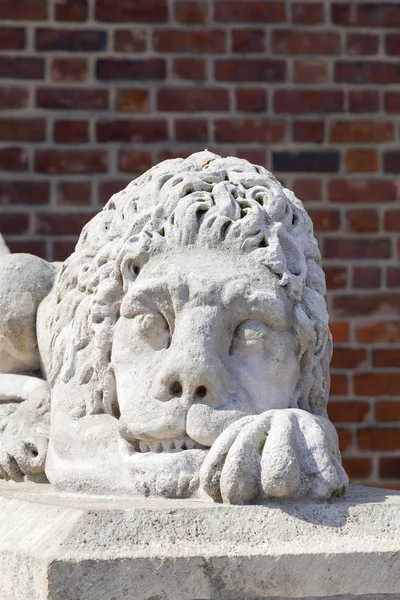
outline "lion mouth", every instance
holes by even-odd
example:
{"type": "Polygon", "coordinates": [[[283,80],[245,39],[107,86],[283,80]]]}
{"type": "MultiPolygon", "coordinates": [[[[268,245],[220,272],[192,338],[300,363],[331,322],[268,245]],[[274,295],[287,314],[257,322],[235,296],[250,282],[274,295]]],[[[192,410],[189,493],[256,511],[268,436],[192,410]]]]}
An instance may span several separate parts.
{"type": "Polygon", "coordinates": [[[181,436],[183,437],[161,440],[136,440],[131,442],[136,452],[143,453],[159,453],[178,452],[188,450],[206,450],[207,448],[196,442],[188,436],[181,436]]]}

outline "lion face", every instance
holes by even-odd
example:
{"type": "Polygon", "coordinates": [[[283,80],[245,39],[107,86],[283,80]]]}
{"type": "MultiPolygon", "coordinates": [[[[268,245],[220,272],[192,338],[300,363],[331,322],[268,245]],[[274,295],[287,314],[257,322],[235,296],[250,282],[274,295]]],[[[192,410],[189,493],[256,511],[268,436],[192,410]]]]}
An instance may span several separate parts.
{"type": "Polygon", "coordinates": [[[120,413],[119,430],[122,437],[121,452],[128,469],[135,473],[140,470],[151,492],[156,470],[159,475],[155,481],[165,480],[163,494],[167,496],[168,485],[176,486],[179,474],[182,488],[196,486],[198,469],[208,449],[227,426],[245,415],[258,414],[268,409],[289,407],[299,375],[296,341],[292,329],[292,305],[286,294],[276,283],[276,279],[251,259],[231,253],[195,248],[153,257],[128,286],[121,308],[121,316],[115,328],[111,361],[115,374],[120,413]]]}

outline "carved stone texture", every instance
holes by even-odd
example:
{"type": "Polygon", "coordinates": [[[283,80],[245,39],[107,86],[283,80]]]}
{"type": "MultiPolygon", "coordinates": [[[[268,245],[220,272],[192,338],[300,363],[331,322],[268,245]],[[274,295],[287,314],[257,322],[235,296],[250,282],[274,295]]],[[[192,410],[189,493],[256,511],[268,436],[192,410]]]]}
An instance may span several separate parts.
{"type": "MultiPolygon", "coordinates": [[[[208,497],[230,503],[242,503],[264,498],[328,498],[343,493],[349,481],[341,466],[336,432],[327,417],[331,344],[325,298],[325,280],[311,222],[301,202],[265,169],[236,158],[222,158],[205,150],[186,159],[168,160],[154,167],[111,198],[103,210],[84,227],[74,254],[62,265],[51,292],[44,282],[51,282],[54,268],[41,264],[38,274],[21,269],[19,281],[12,281],[5,296],[14,307],[17,324],[22,323],[22,298],[16,302],[12,292],[41,280],[40,293],[28,310],[29,318],[37,312],[37,327],[29,320],[29,348],[33,350],[36,331],[45,385],[50,390],[51,414],[50,437],[45,470],[49,481],[60,490],[108,494],[153,495],[173,498],[208,497]]],[[[0,462],[5,477],[17,478],[30,473],[23,455],[14,449],[11,437],[2,434],[3,456],[0,462]]],[[[28,397],[5,423],[27,421],[44,408],[37,398],[28,397]]],[[[36,440],[30,441],[15,428],[17,439],[40,454],[36,440]]],[[[15,344],[15,334],[6,320],[2,324],[8,344],[15,344]]],[[[15,373],[2,357],[0,369],[15,373]]],[[[25,367],[36,367],[34,351],[25,367]]],[[[12,381],[3,375],[4,385],[13,390],[12,381]]],[[[29,260],[15,256],[14,262],[29,260]]]]}

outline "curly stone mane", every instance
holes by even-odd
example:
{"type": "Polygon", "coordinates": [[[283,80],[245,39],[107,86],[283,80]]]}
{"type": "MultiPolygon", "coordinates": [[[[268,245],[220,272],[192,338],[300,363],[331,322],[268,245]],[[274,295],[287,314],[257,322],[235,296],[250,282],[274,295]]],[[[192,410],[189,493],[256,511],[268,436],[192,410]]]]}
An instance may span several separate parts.
{"type": "Polygon", "coordinates": [[[53,290],[50,309],[50,366],[48,377],[52,388],[60,377],[65,383],[73,378],[83,389],[87,414],[106,412],[118,416],[115,380],[110,358],[114,331],[124,294],[124,279],[134,279],[151,256],[171,248],[195,246],[230,249],[234,252],[249,253],[275,275],[293,303],[294,328],[299,344],[300,376],[291,405],[319,415],[325,415],[329,391],[329,364],[331,356],[331,343],[325,299],[325,278],[320,263],[320,256],[310,220],[302,204],[290,191],[283,188],[270,172],[245,160],[230,157],[225,159],[206,151],[183,159],[168,160],[155,166],[112,197],[102,211],[84,227],[74,253],[64,263],[53,290]]]}

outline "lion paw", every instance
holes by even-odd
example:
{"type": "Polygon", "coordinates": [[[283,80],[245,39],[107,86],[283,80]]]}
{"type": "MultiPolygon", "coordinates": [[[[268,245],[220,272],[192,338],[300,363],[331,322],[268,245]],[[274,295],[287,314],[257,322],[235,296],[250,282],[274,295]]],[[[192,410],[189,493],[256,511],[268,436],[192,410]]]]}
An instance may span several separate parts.
{"type": "Polygon", "coordinates": [[[211,448],[202,466],[200,476],[203,489],[214,499],[234,504],[248,502],[258,497],[269,498],[300,498],[304,497],[324,499],[343,494],[348,484],[348,478],[341,464],[336,431],[332,425],[326,418],[313,415],[301,409],[278,409],[266,411],[260,415],[245,417],[232,424],[220,435],[211,448]]]}

